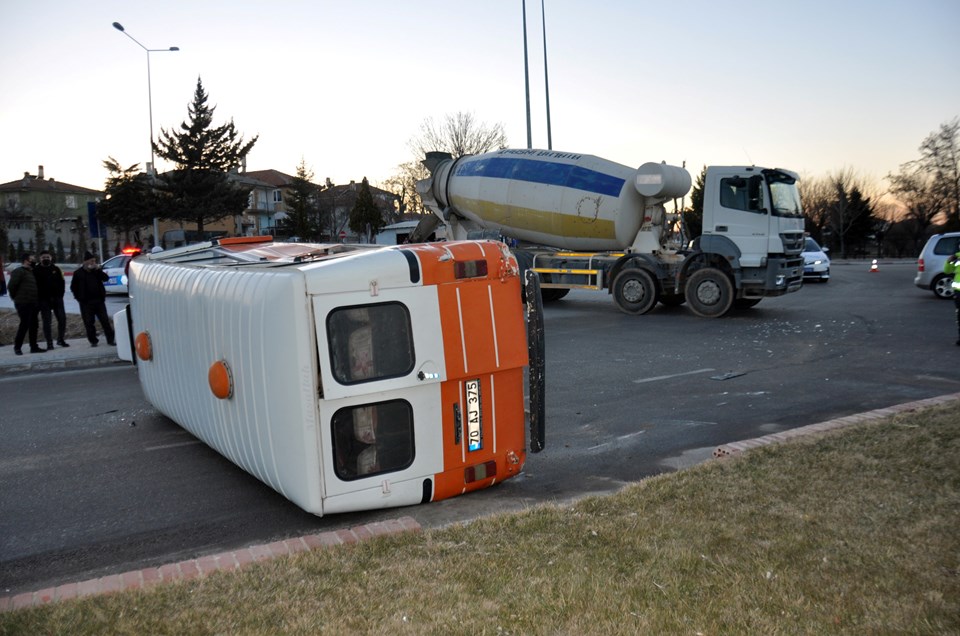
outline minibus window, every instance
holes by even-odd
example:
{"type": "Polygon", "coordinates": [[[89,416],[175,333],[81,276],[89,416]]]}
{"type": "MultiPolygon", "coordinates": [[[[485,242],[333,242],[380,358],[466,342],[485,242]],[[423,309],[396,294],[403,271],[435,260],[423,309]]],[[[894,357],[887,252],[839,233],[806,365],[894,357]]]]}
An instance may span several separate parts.
{"type": "Polygon", "coordinates": [[[407,308],[398,302],[339,308],[328,314],[327,325],[332,373],[337,382],[347,385],[403,376],[413,370],[415,359],[410,317],[407,308]]]}
{"type": "Polygon", "coordinates": [[[404,400],[394,400],[385,402],[341,408],[332,418],[333,448],[335,473],[341,479],[347,481],[400,470],[408,467],[412,464],[414,456],[413,416],[411,404],[404,400]]]}

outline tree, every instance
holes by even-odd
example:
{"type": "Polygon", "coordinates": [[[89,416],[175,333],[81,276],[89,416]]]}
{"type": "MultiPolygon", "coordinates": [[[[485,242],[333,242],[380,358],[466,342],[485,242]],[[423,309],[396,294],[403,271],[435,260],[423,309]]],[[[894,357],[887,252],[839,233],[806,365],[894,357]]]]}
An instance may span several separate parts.
{"type": "Polygon", "coordinates": [[[427,118],[421,123],[419,136],[412,139],[409,144],[415,155],[417,162],[422,161],[427,152],[436,151],[448,152],[456,158],[469,154],[479,154],[507,146],[507,138],[502,124],[489,125],[475,121],[472,113],[458,112],[447,116],[439,125],[431,118],[427,118]]]}
{"type": "Polygon", "coordinates": [[[439,125],[433,118],[427,118],[420,124],[420,133],[407,143],[414,155],[414,160],[399,165],[397,173],[385,182],[386,188],[400,198],[400,214],[411,212],[423,214],[425,210],[416,187],[416,182],[428,178],[429,173],[422,163],[428,152],[440,151],[449,153],[455,158],[470,154],[478,154],[507,147],[507,139],[502,123],[491,125],[476,121],[472,113],[459,112],[447,115],[439,125]]]}
{"type": "Polygon", "coordinates": [[[834,191],[830,178],[803,177],[798,182],[805,220],[805,228],[820,245],[827,245],[827,240],[829,233],[832,198],[834,191]]]}
{"type": "Polygon", "coordinates": [[[212,126],[215,107],[207,106],[208,96],[199,77],[193,101],[188,107],[188,120],[181,123],[179,131],[161,129],[160,137],[154,148],[157,155],[175,164],[175,169],[164,175],[160,187],[169,197],[166,202],[169,209],[163,217],[196,223],[198,231],[202,232],[206,223],[211,223],[242,212],[247,206],[248,192],[230,181],[229,174],[238,171],[257,140],[257,135],[246,143],[236,129],[233,121],[216,127],[212,126]]]}
{"type": "Polygon", "coordinates": [[[280,222],[280,229],[289,236],[295,236],[308,241],[313,240],[319,232],[317,197],[318,187],[311,182],[315,174],[306,167],[305,160],[302,158],[290,187],[290,196],[285,200],[289,211],[287,217],[280,222]]]}
{"type": "Polygon", "coordinates": [[[137,163],[124,169],[112,156],[102,163],[109,173],[104,190],[105,198],[97,204],[97,216],[99,221],[111,227],[119,234],[123,234],[126,241],[130,242],[130,233],[138,228],[150,225],[159,204],[149,175],[141,172],[137,163]]]}
{"type": "Polygon", "coordinates": [[[704,166],[695,181],[690,193],[690,204],[687,208],[683,210],[682,215],[686,231],[688,234],[688,239],[692,239],[696,238],[702,234],[704,191],[707,167],[704,166]]]}
{"type": "Polygon", "coordinates": [[[829,178],[834,195],[828,205],[828,223],[833,235],[839,242],[840,252],[843,258],[847,258],[849,246],[859,243],[864,243],[872,223],[872,210],[869,197],[864,196],[862,180],[850,169],[843,169],[829,178]]]}
{"type": "Polygon", "coordinates": [[[941,125],[940,130],[929,135],[919,147],[921,158],[902,164],[898,173],[886,175],[891,185],[890,191],[906,209],[906,217],[913,222],[915,248],[919,248],[926,239],[930,227],[939,219],[944,223],[945,229],[960,230],[960,137],[960,118],[941,125]]]}
{"type": "Polygon", "coordinates": [[[366,236],[368,243],[372,236],[377,234],[385,224],[380,210],[374,203],[367,178],[365,176],[360,185],[356,201],[350,213],[349,222],[350,229],[356,234],[366,236]]]}
{"type": "Polygon", "coordinates": [[[398,197],[399,206],[397,212],[401,215],[409,213],[418,214],[423,214],[425,211],[416,188],[416,182],[431,176],[421,161],[411,161],[398,165],[396,174],[385,181],[381,187],[398,197]]]}

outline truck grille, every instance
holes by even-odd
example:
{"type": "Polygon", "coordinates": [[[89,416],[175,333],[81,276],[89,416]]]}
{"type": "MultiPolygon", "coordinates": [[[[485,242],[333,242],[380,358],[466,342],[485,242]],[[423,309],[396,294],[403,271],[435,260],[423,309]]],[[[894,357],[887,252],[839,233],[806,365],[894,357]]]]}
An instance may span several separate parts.
{"type": "Polygon", "coordinates": [[[798,254],[802,252],[805,240],[802,232],[798,233],[784,233],[779,235],[783,246],[785,254],[798,254]]]}

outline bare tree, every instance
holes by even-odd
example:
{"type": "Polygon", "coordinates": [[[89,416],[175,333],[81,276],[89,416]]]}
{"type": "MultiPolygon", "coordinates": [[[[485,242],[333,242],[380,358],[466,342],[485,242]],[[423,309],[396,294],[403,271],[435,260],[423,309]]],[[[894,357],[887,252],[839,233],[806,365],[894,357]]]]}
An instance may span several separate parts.
{"type": "Polygon", "coordinates": [[[428,152],[438,151],[450,153],[454,158],[482,153],[507,147],[507,139],[503,125],[499,123],[491,125],[477,121],[472,113],[459,112],[446,115],[439,124],[432,118],[427,118],[420,124],[420,133],[407,143],[414,155],[414,160],[399,165],[396,174],[383,183],[387,189],[401,198],[400,213],[410,212],[421,214],[425,211],[416,188],[416,182],[428,177],[429,173],[422,163],[428,152]]]}
{"type": "Polygon", "coordinates": [[[417,161],[422,161],[427,152],[436,151],[448,152],[456,158],[470,154],[480,154],[492,150],[506,147],[507,140],[503,125],[499,123],[490,125],[476,121],[472,113],[457,112],[446,116],[439,125],[433,118],[428,118],[421,123],[419,136],[412,138],[409,144],[415,155],[417,161]]]}
{"type": "Polygon", "coordinates": [[[825,230],[829,225],[832,199],[834,192],[830,178],[810,177],[803,177],[798,181],[804,213],[806,220],[806,230],[819,242],[825,244],[825,230]]]}
{"type": "Polygon", "coordinates": [[[424,209],[416,190],[416,182],[428,177],[429,173],[421,161],[410,161],[399,165],[395,174],[379,185],[399,198],[398,214],[402,215],[408,213],[423,215],[424,209]]]}
{"type": "Polygon", "coordinates": [[[930,134],[919,147],[921,158],[900,165],[899,173],[887,175],[887,179],[891,185],[890,192],[905,206],[907,218],[913,221],[916,233],[915,242],[920,243],[925,239],[930,227],[939,219],[949,227],[955,229],[960,228],[960,134],[960,119],[956,118],[949,123],[941,124],[939,131],[930,134]]]}

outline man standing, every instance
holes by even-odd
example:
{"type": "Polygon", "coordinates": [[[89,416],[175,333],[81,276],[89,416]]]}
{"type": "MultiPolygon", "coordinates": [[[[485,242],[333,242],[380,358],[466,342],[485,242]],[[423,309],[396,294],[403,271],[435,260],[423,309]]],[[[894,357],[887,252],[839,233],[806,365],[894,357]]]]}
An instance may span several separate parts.
{"type": "Polygon", "coordinates": [[[8,291],[12,299],[19,317],[19,325],[16,333],[14,347],[15,355],[22,355],[22,347],[25,336],[29,335],[30,353],[37,353],[47,351],[39,347],[37,342],[38,328],[39,301],[37,285],[32,269],[36,261],[32,253],[24,253],[21,257],[21,266],[12,272],[8,287],[8,291]]]}
{"type": "Polygon", "coordinates": [[[40,254],[39,266],[32,270],[36,279],[39,296],[39,308],[42,321],[42,330],[47,343],[47,349],[51,351],[54,347],[52,335],[52,315],[56,317],[57,323],[57,345],[64,347],[70,346],[65,342],[66,318],[63,300],[65,289],[65,282],[63,274],[59,267],[53,263],[52,256],[48,250],[43,250],[40,254]]]}
{"type": "Polygon", "coordinates": [[[97,346],[99,342],[96,329],[95,320],[99,319],[101,327],[109,345],[115,345],[115,334],[106,309],[105,299],[106,295],[104,284],[109,278],[97,263],[96,257],[91,252],[85,252],[83,265],[74,272],[70,288],[79,305],[88,340],[93,347],[97,346]]]}

